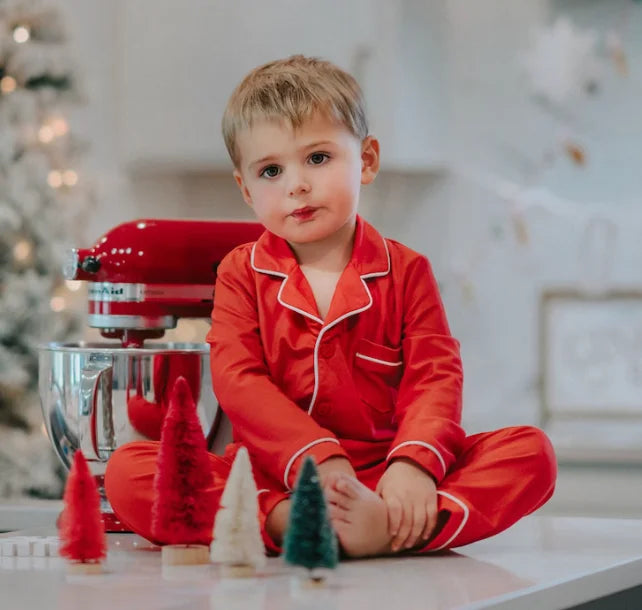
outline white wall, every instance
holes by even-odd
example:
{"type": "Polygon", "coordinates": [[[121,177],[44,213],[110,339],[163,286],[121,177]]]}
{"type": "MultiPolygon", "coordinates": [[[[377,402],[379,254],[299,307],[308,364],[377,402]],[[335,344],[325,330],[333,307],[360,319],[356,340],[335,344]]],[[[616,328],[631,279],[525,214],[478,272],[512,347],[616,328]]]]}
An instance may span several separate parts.
{"type": "MultiPolygon", "coordinates": [[[[475,296],[474,302],[467,302],[456,283],[451,283],[444,295],[454,330],[462,341],[466,375],[466,409],[469,426],[476,429],[526,421],[538,422],[537,310],[541,289],[554,286],[574,286],[590,280],[597,272],[595,259],[588,258],[584,233],[589,220],[596,215],[610,220],[618,227],[608,270],[612,282],[630,287],[640,287],[642,208],[638,202],[642,185],[639,168],[640,144],[635,134],[640,130],[639,102],[642,77],[639,59],[642,55],[642,11],[633,8],[627,34],[631,73],[626,81],[609,71],[599,96],[578,107],[575,119],[579,140],[588,147],[588,166],[580,169],[563,156],[539,178],[539,184],[561,198],[576,202],[579,207],[561,207],[557,213],[538,206],[526,210],[529,244],[518,244],[508,205],[495,193],[457,175],[451,185],[449,236],[450,265],[469,269],[475,296]],[[501,227],[504,239],[492,238],[493,226],[501,227]]],[[[527,47],[531,30],[562,11],[581,24],[606,30],[629,2],[559,1],[550,3],[492,0],[476,3],[454,0],[449,3],[451,14],[450,46],[452,161],[457,170],[484,169],[513,182],[524,183],[524,159],[536,165],[543,152],[560,138],[559,125],[528,97],[527,85],[516,56],[527,47]]]]}

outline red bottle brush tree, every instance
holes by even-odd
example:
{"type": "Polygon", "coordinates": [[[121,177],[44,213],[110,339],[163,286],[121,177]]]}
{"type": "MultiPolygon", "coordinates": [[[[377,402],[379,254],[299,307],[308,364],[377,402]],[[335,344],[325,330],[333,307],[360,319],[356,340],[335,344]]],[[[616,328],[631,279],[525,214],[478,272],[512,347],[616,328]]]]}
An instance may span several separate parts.
{"type": "Polygon", "coordinates": [[[163,544],[163,563],[168,565],[177,564],[209,563],[209,545],[211,541],[216,504],[212,500],[213,478],[204,435],[187,381],[182,376],[177,378],[171,394],[168,411],[163,424],[154,485],[154,499],[152,509],[152,532],[156,540],[163,544]]]}
{"type": "Polygon", "coordinates": [[[60,521],[59,536],[61,540],[60,554],[79,567],[78,572],[92,572],[99,571],[101,561],[106,555],[106,538],[100,510],[100,499],[95,480],[89,469],[86,459],[81,451],[77,450],[74,455],[73,461],[66,483],[64,495],[64,506],[60,521]]]}

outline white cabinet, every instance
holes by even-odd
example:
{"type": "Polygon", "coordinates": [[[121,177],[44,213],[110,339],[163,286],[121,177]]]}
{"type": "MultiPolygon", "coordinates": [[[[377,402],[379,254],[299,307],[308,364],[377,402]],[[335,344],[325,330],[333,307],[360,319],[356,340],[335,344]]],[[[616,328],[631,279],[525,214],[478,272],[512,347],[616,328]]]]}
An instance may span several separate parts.
{"type": "Polygon", "coordinates": [[[417,0],[390,1],[378,0],[272,0],[266,3],[248,0],[118,0],[118,54],[115,72],[117,90],[120,152],[126,165],[132,169],[213,170],[231,167],[220,134],[220,121],[226,101],[234,87],[250,69],[269,60],[297,53],[325,57],[353,73],[364,86],[374,132],[382,138],[384,166],[418,169],[434,166],[441,143],[435,134],[436,98],[441,96],[441,88],[431,88],[429,80],[431,58],[422,56],[426,51],[425,32],[416,29],[424,27],[423,9],[432,2],[417,0]]]}

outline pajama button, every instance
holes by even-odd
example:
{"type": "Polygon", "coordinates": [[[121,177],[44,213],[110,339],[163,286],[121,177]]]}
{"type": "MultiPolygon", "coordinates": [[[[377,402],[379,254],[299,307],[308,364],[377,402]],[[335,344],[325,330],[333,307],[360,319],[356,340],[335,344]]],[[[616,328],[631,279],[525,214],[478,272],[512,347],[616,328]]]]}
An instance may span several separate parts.
{"type": "Polygon", "coordinates": [[[325,343],[320,346],[319,353],[322,358],[327,359],[333,356],[335,352],[335,348],[334,343],[325,343]]]}

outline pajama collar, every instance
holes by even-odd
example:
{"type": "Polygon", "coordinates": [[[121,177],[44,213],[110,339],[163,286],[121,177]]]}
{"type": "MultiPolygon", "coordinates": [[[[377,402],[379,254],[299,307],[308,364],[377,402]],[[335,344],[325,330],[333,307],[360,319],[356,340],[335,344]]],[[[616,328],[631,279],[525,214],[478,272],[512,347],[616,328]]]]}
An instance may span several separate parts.
{"type": "MultiPolygon", "coordinates": [[[[329,324],[349,315],[369,308],[372,303],[372,297],[365,280],[374,277],[387,275],[390,270],[390,259],[386,240],[368,223],[357,215],[354,245],[351,257],[340,279],[325,323],[329,324]]],[[[318,317],[317,308],[310,288],[287,241],[266,230],[252,247],[251,264],[254,271],[284,279],[278,294],[278,300],[283,305],[322,324],[325,322],[318,317]]]]}

